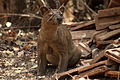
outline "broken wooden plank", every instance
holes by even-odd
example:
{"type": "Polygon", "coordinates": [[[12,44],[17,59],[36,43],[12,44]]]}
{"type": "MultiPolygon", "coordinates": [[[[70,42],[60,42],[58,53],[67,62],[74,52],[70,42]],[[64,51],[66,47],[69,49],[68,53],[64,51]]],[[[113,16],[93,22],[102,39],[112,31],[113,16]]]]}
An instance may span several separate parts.
{"type": "Polygon", "coordinates": [[[116,48],[108,50],[107,49],[106,53],[110,54],[116,57],[116,58],[120,59],[120,48],[116,48]]]}
{"type": "Polygon", "coordinates": [[[105,54],[105,50],[104,50],[102,51],[97,55],[96,55],[92,61],[91,60],[90,64],[93,64],[101,60],[102,58],[103,60],[106,59],[105,54]]]}
{"type": "MultiPolygon", "coordinates": [[[[105,56],[114,61],[115,61],[115,62],[120,64],[120,52],[118,52],[118,51],[114,49],[115,50],[111,49],[109,50],[107,50],[105,56]]],[[[119,49],[120,51],[120,48],[116,48],[119,49]]]]}
{"type": "Polygon", "coordinates": [[[113,56],[114,55],[109,54],[105,54],[105,56],[114,61],[120,64],[120,60],[113,56]]]}
{"type": "Polygon", "coordinates": [[[100,29],[101,33],[95,35],[94,37],[95,41],[99,40],[99,37],[103,36],[109,32],[108,30],[101,30],[100,29]]]}
{"type": "Polygon", "coordinates": [[[90,65],[89,63],[94,59],[86,59],[88,60],[84,59],[86,60],[81,60],[81,63],[83,66],[90,65]]]}
{"type": "Polygon", "coordinates": [[[93,32],[93,37],[91,37],[91,38],[87,43],[87,44],[92,43],[94,43],[96,39],[96,37],[98,37],[102,35],[107,33],[109,31],[105,29],[106,30],[101,30],[94,33],[93,32]]]}
{"type": "Polygon", "coordinates": [[[120,29],[120,23],[118,24],[116,24],[109,26],[109,29],[113,30],[118,29],[120,29]]]}
{"type": "Polygon", "coordinates": [[[72,73],[77,72],[81,73],[80,72],[86,71],[93,68],[103,65],[105,65],[107,61],[105,60],[106,61],[102,61],[94,64],[81,67],[75,68],[65,72],[59,73],[54,75],[54,77],[58,77],[59,78],[63,76],[70,75],[72,73]]]}
{"type": "Polygon", "coordinates": [[[88,28],[95,27],[95,21],[93,20],[94,21],[90,21],[82,23],[75,27],[72,27],[71,30],[77,30],[83,28],[88,28]]]}
{"type": "Polygon", "coordinates": [[[120,23],[120,7],[115,7],[117,8],[112,8],[101,10],[98,11],[98,15],[95,16],[95,20],[96,30],[99,30],[104,29],[108,27],[113,24],[120,23]]]}
{"type": "MultiPolygon", "coordinates": [[[[119,56],[116,56],[116,55],[109,52],[110,51],[112,50],[113,51],[117,50],[120,49],[120,48],[113,48],[115,49],[104,50],[102,51],[96,56],[95,57],[91,62],[91,64],[93,64],[101,60],[102,58],[103,60],[108,58],[118,63],[120,63],[120,61],[119,56]]],[[[113,52],[113,53],[114,53],[115,52],[113,52]]]]}
{"type": "Polygon", "coordinates": [[[120,71],[107,71],[106,73],[105,71],[105,76],[115,78],[120,78],[120,71]]]}
{"type": "Polygon", "coordinates": [[[120,47],[120,43],[119,38],[115,40],[106,40],[102,41],[100,40],[96,40],[96,47],[101,47],[108,44],[110,45],[106,46],[106,49],[110,49],[120,47]]]}
{"type": "Polygon", "coordinates": [[[98,47],[109,44],[113,42],[113,40],[102,41],[100,40],[96,40],[96,47],[98,47]]]}
{"type": "Polygon", "coordinates": [[[77,39],[81,39],[86,38],[91,39],[89,38],[93,37],[94,34],[92,34],[98,32],[95,30],[82,30],[80,31],[73,31],[71,32],[72,38],[72,39],[76,40],[77,39]]]}
{"type": "Polygon", "coordinates": [[[88,53],[92,53],[92,51],[88,45],[84,43],[80,42],[78,45],[84,50],[88,52],[88,53]]]}
{"type": "Polygon", "coordinates": [[[84,22],[68,22],[64,23],[64,21],[62,24],[67,26],[69,28],[80,25],[80,24],[87,23],[83,21],[84,22]]]}
{"type": "Polygon", "coordinates": [[[105,17],[101,18],[97,18],[101,20],[97,21],[101,24],[99,24],[100,26],[107,25],[111,25],[119,22],[120,20],[119,21],[120,17],[120,16],[112,16],[114,17],[109,17],[105,18],[107,17],[103,18],[105,17]]]}
{"type": "Polygon", "coordinates": [[[97,38],[97,40],[105,40],[116,35],[120,34],[120,29],[116,29],[118,30],[115,30],[108,32],[104,35],[97,38]]]}
{"type": "Polygon", "coordinates": [[[90,57],[89,55],[91,55],[92,51],[89,46],[85,43],[81,42],[80,43],[79,41],[78,46],[83,54],[81,54],[81,58],[84,59],[86,59],[90,57]]]}
{"type": "Polygon", "coordinates": [[[116,8],[111,8],[100,10],[98,12],[98,17],[107,17],[111,16],[120,15],[120,7],[114,7],[116,8]]]}
{"type": "Polygon", "coordinates": [[[100,66],[96,68],[93,68],[92,70],[84,71],[86,72],[79,73],[79,75],[73,77],[76,79],[80,79],[78,78],[85,77],[94,76],[100,74],[102,74],[109,70],[110,69],[106,67],[108,66],[102,65],[104,66],[100,66]]]}

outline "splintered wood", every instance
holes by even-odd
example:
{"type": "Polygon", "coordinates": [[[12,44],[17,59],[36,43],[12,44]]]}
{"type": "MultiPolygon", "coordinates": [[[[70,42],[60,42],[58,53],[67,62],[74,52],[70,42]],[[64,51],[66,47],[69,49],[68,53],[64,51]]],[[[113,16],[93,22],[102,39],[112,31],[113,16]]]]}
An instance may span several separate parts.
{"type": "MultiPolygon", "coordinates": [[[[111,63],[114,63],[110,65],[114,65],[112,66],[116,67],[117,63],[120,64],[120,48],[114,48],[116,49],[111,49],[103,51],[104,52],[99,53],[99,55],[91,61],[92,63],[93,64],[81,67],[75,68],[65,72],[59,73],[54,75],[53,77],[57,77],[59,79],[60,77],[67,76],[71,76],[75,79],[78,79],[82,77],[86,77],[98,75],[102,75],[110,77],[115,77],[120,76],[120,72],[118,71],[111,71],[112,69],[113,68],[109,66],[109,63],[113,62],[111,63]],[[77,75],[73,75],[72,73],[77,73],[77,75]],[[103,60],[103,57],[107,57],[105,58],[103,60]]],[[[115,68],[114,70],[116,70],[115,68]]]]}
{"type": "Polygon", "coordinates": [[[108,58],[118,63],[120,63],[120,48],[113,48],[115,49],[111,49],[104,51],[100,52],[91,62],[92,64],[97,62],[101,60],[104,60],[108,58]]]}

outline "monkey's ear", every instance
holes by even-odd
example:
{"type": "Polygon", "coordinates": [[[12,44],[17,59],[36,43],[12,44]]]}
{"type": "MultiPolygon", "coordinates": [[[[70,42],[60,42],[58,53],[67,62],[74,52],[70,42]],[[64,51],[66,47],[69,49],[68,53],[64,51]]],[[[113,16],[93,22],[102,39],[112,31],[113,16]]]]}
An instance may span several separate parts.
{"type": "Polygon", "coordinates": [[[62,6],[58,9],[62,12],[64,12],[65,8],[66,7],[62,6]]]}
{"type": "Polygon", "coordinates": [[[40,10],[42,14],[43,15],[45,15],[43,14],[49,10],[47,7],[44,6],[40,8],[40,10]]]}

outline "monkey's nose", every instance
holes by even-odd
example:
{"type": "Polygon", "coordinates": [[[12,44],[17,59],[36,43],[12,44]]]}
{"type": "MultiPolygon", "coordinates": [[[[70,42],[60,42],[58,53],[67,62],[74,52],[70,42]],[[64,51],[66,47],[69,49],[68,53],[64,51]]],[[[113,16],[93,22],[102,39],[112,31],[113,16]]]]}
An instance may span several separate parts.
{"type": "Polygon", "coordinates": [[[62,21],[62,16],[61,18],[57,18],[57,20],[62,21]]]}
{"type": "Polygon", "coordinates": [[[59,17],[58,19],[57,17],[57,21],[60,23],[61,23],[63,18],[61,17],[59,17]]]}

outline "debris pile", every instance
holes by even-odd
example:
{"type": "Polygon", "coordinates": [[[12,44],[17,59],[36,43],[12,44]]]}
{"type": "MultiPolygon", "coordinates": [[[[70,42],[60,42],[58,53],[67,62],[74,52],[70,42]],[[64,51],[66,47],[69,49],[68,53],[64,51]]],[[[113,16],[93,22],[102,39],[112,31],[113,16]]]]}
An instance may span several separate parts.
{"type": "Polygon", "coordinates": [[[68,76],[72,77],[72,79],[88,78],[101,78],[102,75],[102,78],[116,78],[114,79],[120,78],[120,7],[114,7],[116,8],[111,8],[107,9],[99,10],[97,15],[95,16],[93,21],[89,21],[81,23],[73,23],[67,28],[70,28],[71,31],[72,29],[71,33],[73,37],[74,42],[78,44],[82,48],[83,52],[85,55],[81,61],[82,67],[78,67],[67,71],[65,72],[60,73],[53,75],[53,77],[57,77],[58,79],[61,77],[68,76]],[[86,51],[87,53],[84,52],[86,51]]]}

